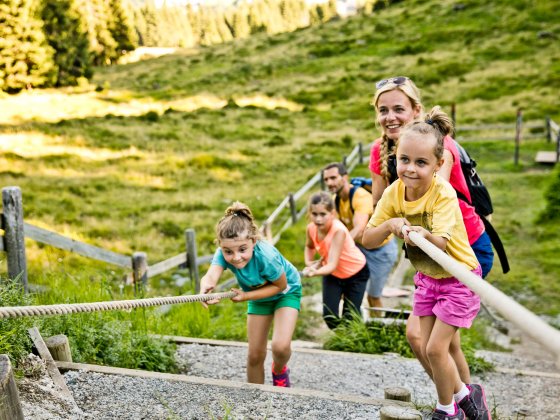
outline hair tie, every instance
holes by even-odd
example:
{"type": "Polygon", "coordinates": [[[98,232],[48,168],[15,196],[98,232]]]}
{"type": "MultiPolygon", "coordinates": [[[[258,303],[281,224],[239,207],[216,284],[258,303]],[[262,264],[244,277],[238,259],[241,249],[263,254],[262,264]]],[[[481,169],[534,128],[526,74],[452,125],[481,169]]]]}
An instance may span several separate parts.
{"type": "Polygon", "coordinates": [[[430,125],[433,126],[434,126],[434,121],[431,119],[427,119],[425,122],[430,125]]]}

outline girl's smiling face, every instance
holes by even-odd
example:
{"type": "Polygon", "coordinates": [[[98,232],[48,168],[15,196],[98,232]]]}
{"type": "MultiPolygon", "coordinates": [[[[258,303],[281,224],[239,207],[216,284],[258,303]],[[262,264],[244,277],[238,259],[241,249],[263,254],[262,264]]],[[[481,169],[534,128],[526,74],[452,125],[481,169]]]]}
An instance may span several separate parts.
{"type": "Polygon", "coordinates": [[[241,269],[245,267],[251,259],[253,255],[255,243],[255,240],[247,238],[246,234],[232,239],[220,239],[219,244],[226,262],[232,265],[237,269],[241,269]]]}
{"type": "Polygon", "coordinates": [[[434,175],[443,163],[443,159],[438,159],[435,154],[435,150],[437,143],[435,136],[409,132],[399,139],[397,150],[397,173],[399,178],[404,184],[406,188],[406,201],[413,201],[422,197],[428,190],[434,175]]]}

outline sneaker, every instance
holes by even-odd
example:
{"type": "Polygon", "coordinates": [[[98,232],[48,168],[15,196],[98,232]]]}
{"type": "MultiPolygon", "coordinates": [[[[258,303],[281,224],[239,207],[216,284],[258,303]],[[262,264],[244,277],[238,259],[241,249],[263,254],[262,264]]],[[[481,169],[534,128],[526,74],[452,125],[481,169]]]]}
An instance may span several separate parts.
{"type": "Polygon", "coordinates": [[[437,409],[432,413],[430,418],[433,420],[464,420],[466,419],[464,411],[456,405],[456,412],[452,415],[449,414],[444,411],[439,410],[437,409]]]}
{"type": "Polygon", "coordinates": [[[491,416],[488,407],[483,387],[478,384],[468,384],[469,394],[460,401],[459,405],[464,411],[469,420],[491,420],[491,416]]]}
{"type": "Polygon", "coordinates": [[[280,374],[276,374],[274,371],[274,363],[272,366],[272,372],[273,386],[284,387],[290,387],[289,370],[289,369],[286,364],[280,374]]]}

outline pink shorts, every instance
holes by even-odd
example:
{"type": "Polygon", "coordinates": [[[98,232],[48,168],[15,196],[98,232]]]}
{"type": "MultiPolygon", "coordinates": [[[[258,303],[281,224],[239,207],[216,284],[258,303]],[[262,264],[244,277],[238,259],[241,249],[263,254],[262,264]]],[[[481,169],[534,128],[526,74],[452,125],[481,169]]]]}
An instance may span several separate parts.
{"type": "MultiPolygon", "coordinates": [[[[480,308],[480,298],[466,286],[454,277],[438,279],[417,272],[414,277],[414,281],[416,288],[414,295],[413,310],[413,314],[417,316],[435,316],[440,320],[449,325],[464,328],[470,328],[480,308]]],[[[480,266],[471,271],[478,276],[482,275],[480,266]]]]}

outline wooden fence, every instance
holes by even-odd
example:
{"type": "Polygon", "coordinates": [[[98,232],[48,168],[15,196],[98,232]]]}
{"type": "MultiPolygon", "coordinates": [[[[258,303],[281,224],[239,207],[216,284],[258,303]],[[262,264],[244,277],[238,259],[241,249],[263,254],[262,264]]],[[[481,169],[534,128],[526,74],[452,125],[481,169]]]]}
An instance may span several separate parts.
{"type": "Polygon", "coordinates": [[[145,286],[148,279],[180,266],[188,268],[190,277],[194,279],[195,289],[199,290],[198,277],[198,266],[211,262],[211,257],[197,257],[195,231],[191,229],[185,229],[186,250],[182,253],[152,265],[147,265],[147,254],[143,252],[136,252],[131,256],[124,255],[69,238],[52,231],[26,223],[23,219],[23,211],[22,194],[19,187],[4,187],[2,191],[3,210],[0,221],[0,228],[4,231],[3,240],[0,240],[0,251],[5,251],[7,255],[8,277],[14,279],[18,279],[25,291],[28,291],[28,279],[25,248],[25,237],[29,238],[41,243],[78,254],[88,258],[132,270],[132,276],[135,287],[145,286]]]}
{"type": "MultiPolygon", "coordinates": [[[[149,278],[159,275],[171,269],[179,267],[187,268],[197,294],[199,290],[199,266],[210,263],[213,255],[198,256],[194,229],[185,229],[185,251],[172,257],[149,266],[146,252],[135,252],[132,256],[120,254],[69,238],[59,234],[24,222],[21,190],[17,187],[7,187],[2,189],[3,212],[0,223],[0,228],[4,230],[3,240],[0,240],[0,251],[5,251],[7,255],[8,277],[19,280],[27,292],[28,284],[24,237],[61,249],[76,253],[83,256],[131,270],[132,280],[136,288],[145,286],[149,278]]],[[[544,162],[558,162],[560,157],[560,131],[558,125],[548,117],[544,124],[523,124],[521,111],[519,110],[515,124],[490,124],[474,126],[458,126],[456,136],[459,141],[479,140],[514,140],[516,145],[516,164],[521,140],[546,137],[549,143],[555,138],[556,144],[556,152],[538,152],[536,160],[544,162]],[[542,134],[525,134],[523,129],[542,129],[542,134]],[[515,132],[511,136],[505,137],[496,134],[514,128],[515,132]],[[464,137],[464,133],[479,133],[474,136],[464,137]],[[538,157],[546,154],[547,160],[538,157]],[[480,135],[483,131],[488,134],[480,135]]],[[[278,242],[283,232],[298,222],[307,213],[307,200],[312,191],[325,188],[320,170],[295,193],[289,193],[263,223],[260,229],[263,236],[273,244],[278,242]]],[[[342,158],[350,173],[356,166],[369,161],[369,144],[366,148],[360,143],[353,148],[349,155],[342,158]]],[[[221,287],[228,287],[230,283],[226,282],[221,287]]]]}

